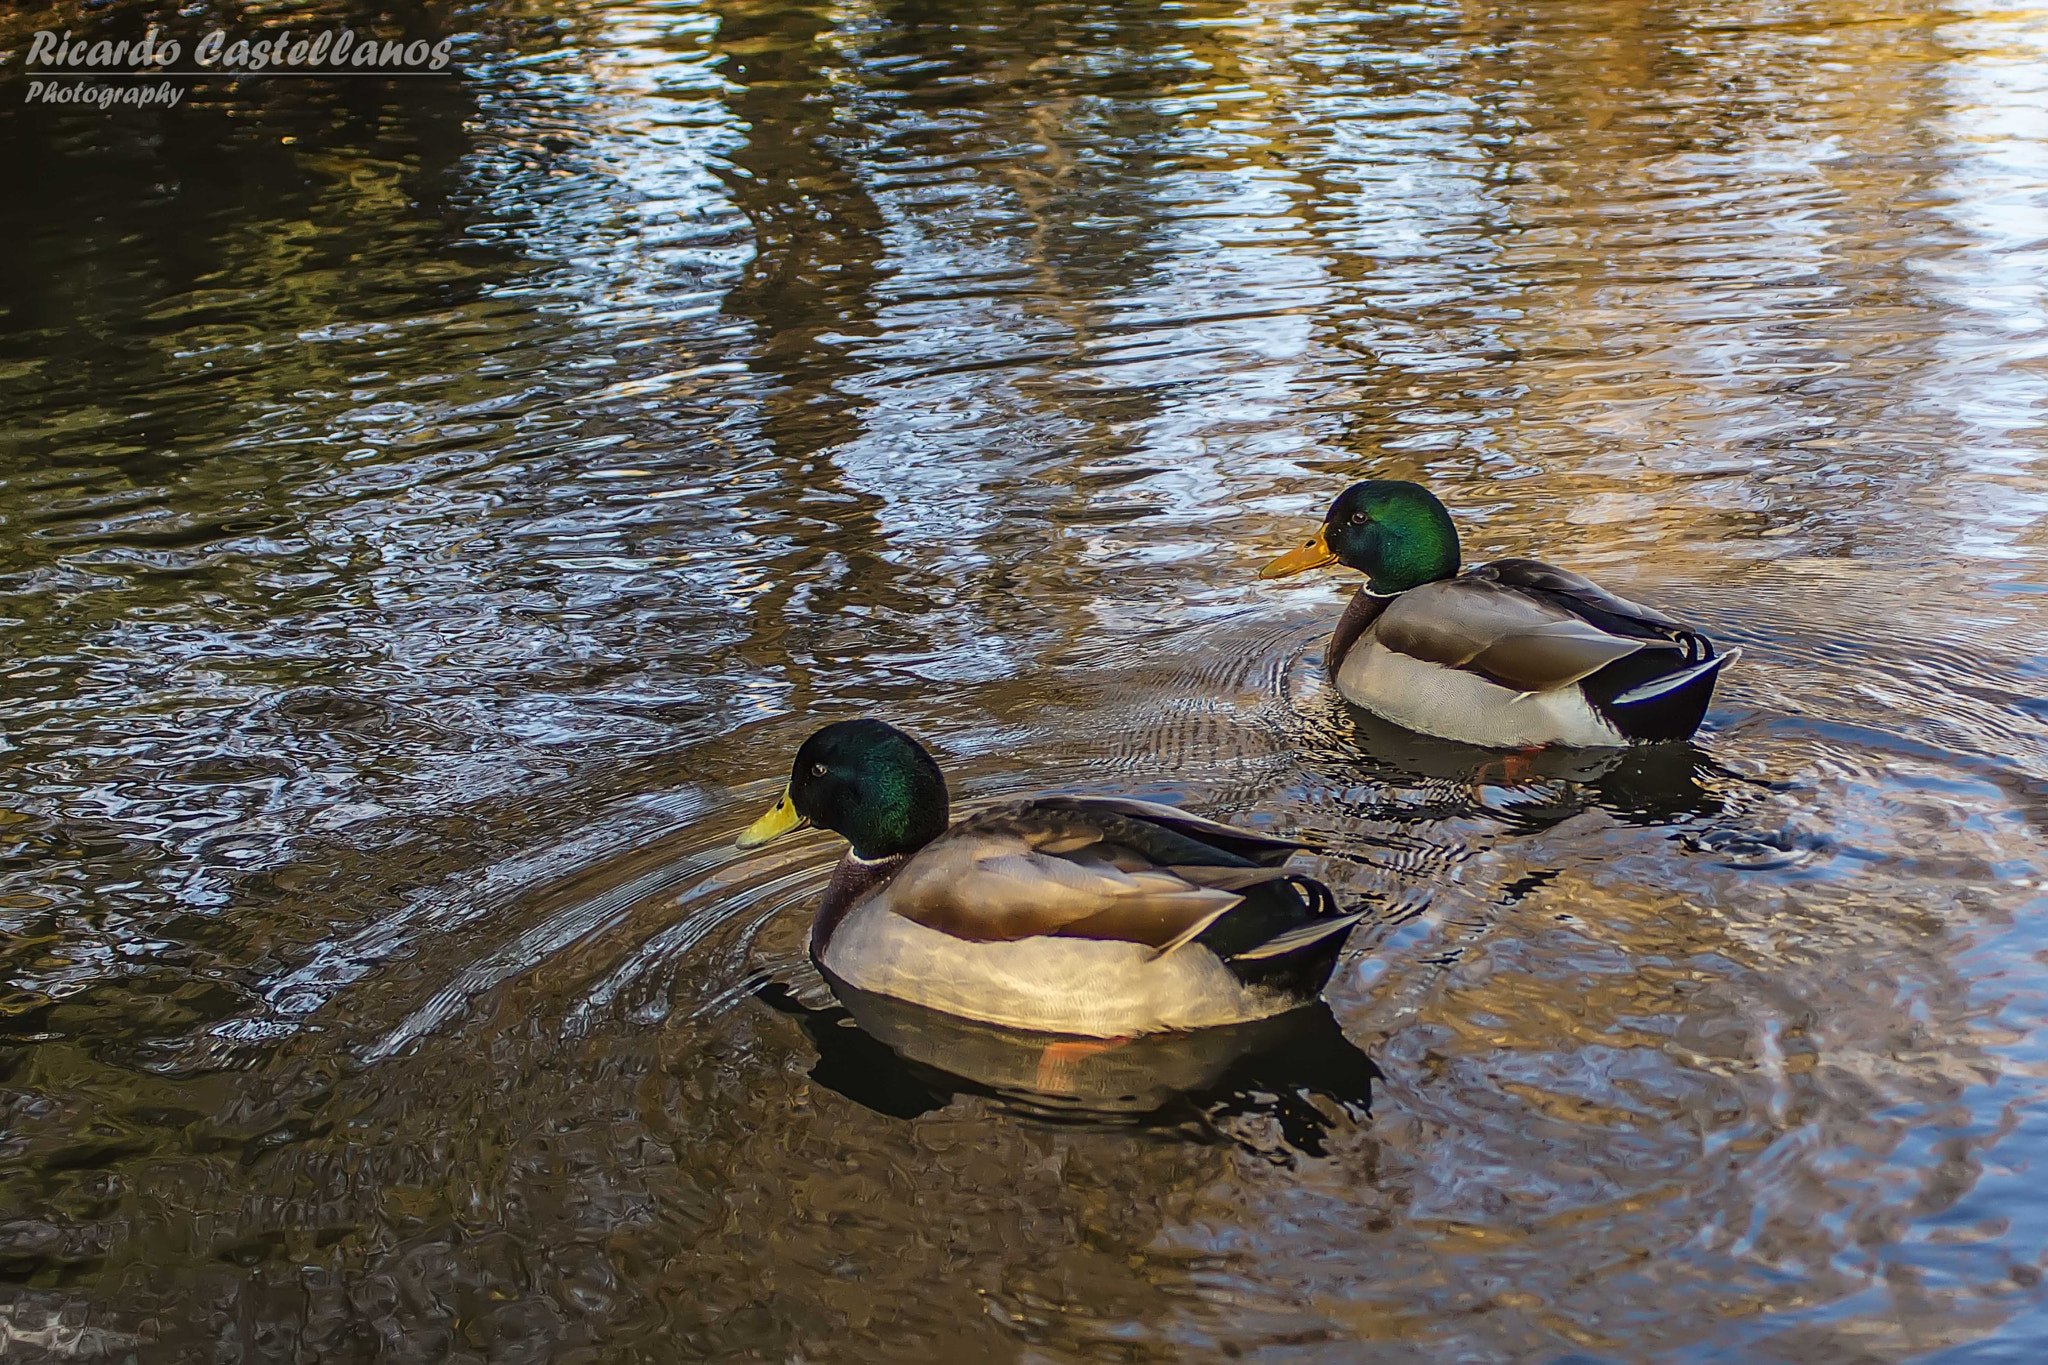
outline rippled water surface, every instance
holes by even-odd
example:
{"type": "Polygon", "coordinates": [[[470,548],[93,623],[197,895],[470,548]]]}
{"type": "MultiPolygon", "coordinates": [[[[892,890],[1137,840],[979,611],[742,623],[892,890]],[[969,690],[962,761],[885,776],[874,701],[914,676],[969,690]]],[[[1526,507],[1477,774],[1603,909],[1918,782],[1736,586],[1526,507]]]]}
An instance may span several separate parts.
{"type": "MultiPolygon", "coordinates": [[[[173,111],[41,109],[0,78],[0,1147],[0,1355],[27,1360],[2036,1361],[2048,1350],[2048,854],[2048,478],[2048,11],[1936,0],[1505,3],[539,0],[412,13],[415,32],[465,34],[455,79],[204,81],[173,111]],[[832,1009],[802,951],[832,840],[731,848],[810,727],[857,712],[887,715],[930,741],[964,803],[1027,790],[1126,791],[1321,841],[1320,873],[1371,909],[1307,1031],[1261,1063],[1168,1059],[1186,1084],[1087,1115],[955,1079],[832,1009]],[[1622,755],[1547,755],[1529,771],[1385,729],[1335,699],[1318,665],[1345,583],[1254,577],[1348,479],[1426,479],[1461,519],[1469,556],[1544,554],[1744,647],[1694,745],[1622,755]]],[[[143,9],[12,13],[6,46],[40,23],[139,33],[143,9]]],[[[380,23],[373,11],[274,6],[243,24],[380,23]]]]}

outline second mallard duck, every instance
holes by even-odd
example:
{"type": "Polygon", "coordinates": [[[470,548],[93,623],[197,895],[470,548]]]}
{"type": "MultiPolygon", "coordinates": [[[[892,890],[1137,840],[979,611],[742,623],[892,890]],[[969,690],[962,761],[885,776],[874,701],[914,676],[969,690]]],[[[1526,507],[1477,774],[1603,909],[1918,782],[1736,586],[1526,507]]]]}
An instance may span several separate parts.
{"type": "Polygon", "coordinates": [[[749,848],[815,823],[850,841],[812,923],[811,956],[834,984],[1009,1028],[1105,1039],[1199,1029],[1270,1017],[1311,1003],[1330,974],[1345,933],[1361,916],[1341,913],[1321,882],[1278,866],[1303,845],[1138,800],[1057,795],[1006,801],[950,825],[946,781],[930,755],[911,737],[879,720],[863,719],[828,724],[800,746],[782,799],[738,838],[749,848]]]}
{"type": "Polygon", "coordinates": [[[1339,693],[1354,703],[1410,730],[1478,745],[1507,748],[1611,746],[1686,738],[1699,727],[1719,673],[1740,651],[1718,652],[1707,637],[1647,607],[1609,593],[1582,576],[1530,559],[1506,558],[1463,570],[1457,531],[1444,505],[1425,488],[1409,482],[1367,480],[1344,491],[1308,543],[1266,565],[1261,576],[1274,579],[1336,562],[1369,575],[1336,627],[1325,657],[1339,693]]]}

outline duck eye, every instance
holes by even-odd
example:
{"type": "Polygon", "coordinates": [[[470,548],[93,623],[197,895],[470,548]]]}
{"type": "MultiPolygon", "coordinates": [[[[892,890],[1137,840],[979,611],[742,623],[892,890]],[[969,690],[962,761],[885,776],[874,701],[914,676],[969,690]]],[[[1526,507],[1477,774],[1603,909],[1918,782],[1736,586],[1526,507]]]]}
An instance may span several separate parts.
{"type": "Polygon", "coordinates": [[[821,762],[813,764],[811,770],[813,776],[822,778],[828,774],[829,770],[828,765],[821,762]]]}

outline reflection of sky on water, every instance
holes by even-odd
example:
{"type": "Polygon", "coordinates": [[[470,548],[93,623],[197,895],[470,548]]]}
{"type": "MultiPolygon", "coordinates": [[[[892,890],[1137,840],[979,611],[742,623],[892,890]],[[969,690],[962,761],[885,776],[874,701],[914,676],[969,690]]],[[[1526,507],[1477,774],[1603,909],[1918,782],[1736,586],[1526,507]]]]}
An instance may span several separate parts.
{"type": "Polygon", "coordinates": [[[2048,140],[2048,13],[1993,11],[1986,18],[1943,24],[1935,36],[1954,55],[1936,71],[1947,107],[1929,132],[1941,138],[1944,170],[1932,183],[1935,208],[1965,236],[1956,250],[1913,263],[1924,289],[1943,304],[1949,326],[1938,347],[1944,384],[1920,401],[1947,407],[1963,427],[1948,462],[1964,482],[1970,517],[1957,549],[1984,557],[2011,558],[2026,554],[2014,541],[2040,543],[2033,531],[2048,508],[2048,486],[2034,468],[2048,414],[2048,140]]]}

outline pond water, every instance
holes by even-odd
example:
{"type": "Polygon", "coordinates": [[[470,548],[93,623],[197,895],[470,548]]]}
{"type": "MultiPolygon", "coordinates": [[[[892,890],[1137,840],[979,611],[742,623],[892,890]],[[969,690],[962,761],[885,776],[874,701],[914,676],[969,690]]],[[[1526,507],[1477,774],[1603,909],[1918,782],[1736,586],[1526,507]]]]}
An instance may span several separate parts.
{"type": "MultiPolygon", "coordinates": [[[[0,1354],[26,1360],[2037,1361],[2048,1338],[2048,853],[2048,417],[2048,11],[1927,0],[1509,3],[539,0],[419,12],[418,33],[465,33],[454,79],[202,81],[171,111],[31,107],[18,71],[0,80],[0,668],[0,1354]],[[1370,910],[1302,1039],[1115,1113],[1073,1112],[905,1063],[827,1007],[802,947],[838,845],[823,835],[734,850],[811,727],[865,712],[922,735],[967,803],[1032,790],[1133,793],[1323,843],[1308,865],[1370,910]],[[1407,738],[1345,708],[1319,670],[1345,577],[1257,581],[1348,480],[1424,479],[1460,518],[1469,557],[1544,555],[1744,648],[1694,744],[1504,768],[1489,754],[1407,738]]],[[[139,33],[140,5],[0,20],[11,48],[38,22],[139,33]]],[[[274,27],[374,15],[304,6],[263,11],[274,27]]],[[[235,15],[195,5],[169,22],[187,37],[235,15]]]]}

